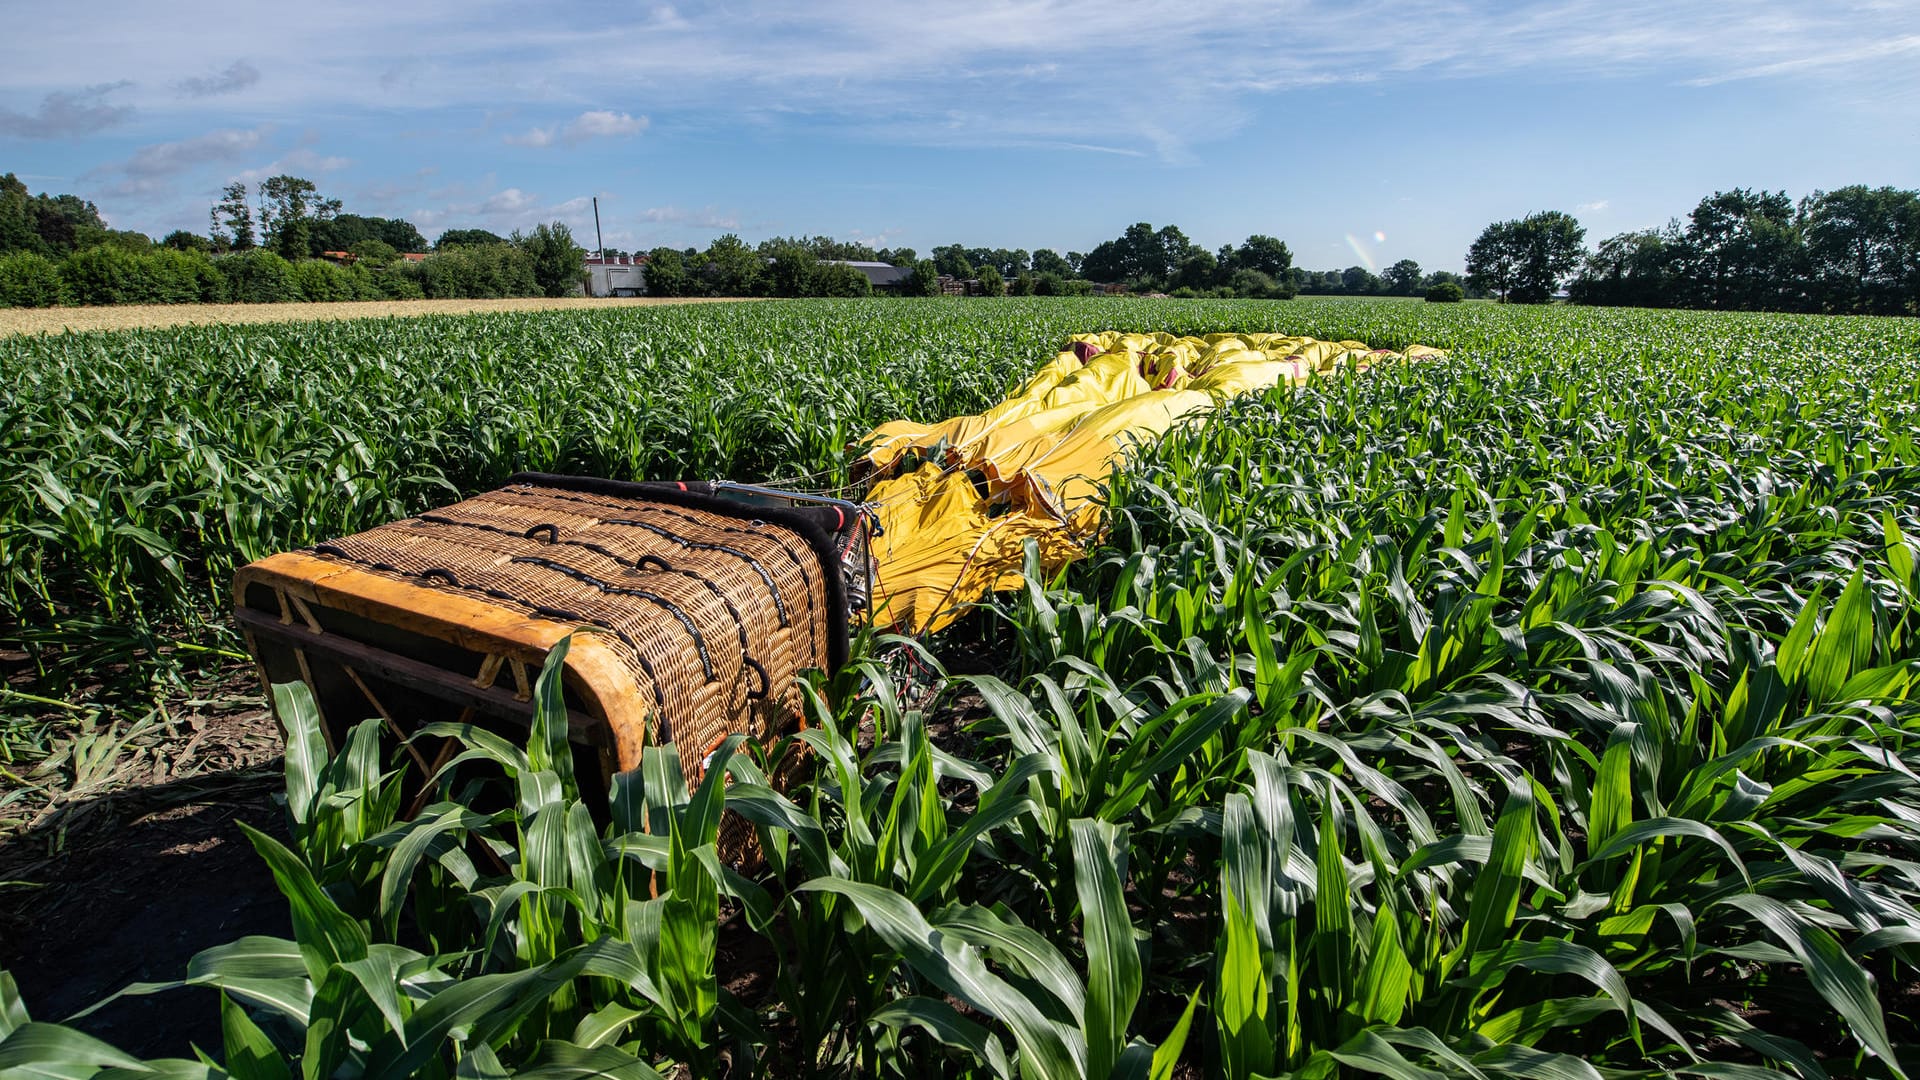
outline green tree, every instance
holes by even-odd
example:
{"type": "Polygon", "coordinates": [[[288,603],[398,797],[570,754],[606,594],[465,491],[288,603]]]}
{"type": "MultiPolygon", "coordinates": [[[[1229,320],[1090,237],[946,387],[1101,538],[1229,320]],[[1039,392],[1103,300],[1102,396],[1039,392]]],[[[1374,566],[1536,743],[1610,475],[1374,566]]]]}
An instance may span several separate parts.
{"type": "Polygon", "coordinates": [[[931,260],[920,260],[913,265],[901,288],[902,295],[911,296],[940,296],[941,292],[939,279],[940,273],[935,263],[931,260]]]}
{"type": "Polygon", "coordinates": [[[83,305],[107,305],[132,302],[140,267],[136,256],[118,247],[103,245],[72,252],[60,264],[62,292],[75,303],[83,305]]]}
{"type": "Polygon", "coordinates": [[[210,234],[216,247],[222,250],[245,251],[256,247],[256,232],[246,184],[235,180],[223,188],[222,199],[210,209],[210,234]]]}
{"type": "Polygon", "coordinates": [[[758,295],[765,262],[756,251],[743,243],[737,235],[729,233],[717,238],[702,255],[697,272],[710,296],[745,297],[758,295]]]}
{"type": "Polygon", "coordinates": [[[773,250],[766,271],[767,292],[776,297],[803,297],[817,294],[816,280],[821,263],[810,249],[789,242],[773,250]]]}
{"type": "Polygon", "coordinates": [[[1173,285],[1194,290],[1206,289],[1214,284],[1221,267],[1215,255],[1197,246],[1180,264],[1173,279],[1173,285]]]}
{"type": "Polygon", "coordinates": [[[1271,276],[1261,271],[1249,268],[1243,268],[1234,271],[1229,281],[1229,285],[1235,297],[1250,298],[1276,298],[1280,291],[1278,284],[1271,276]]]}
{"type": "Polygon", "coordinates": [[[313,231],[316,222],[332,218],[340,209],[340,200],[321,198],[313,181],[283,174],[262,181],[258,191],[264,202],[261,214],[261,227],[266,237],[265,246],[290,261],[308,258],[313,255],[313,231]]]}
{"type": "Polygon", "coordinates": [[[1422,272],[1418,263],[1411,259],[1402,259],[1387,268],[1382,276],[1389,291],[1396,295],[1411,296],[1417,291],[1422,279],[1422,272]]]}
{"type": "Polygon", "coordinates": [[[1831,192],[1816,192],[1803,202],[1800,214],[1805,240],[1811,291],[1821,311],[1884,314],[1920,314],[1920,211],[1920,193],[1888,187],[1873,189],[1854,184],[1831,192]]]}
{"type": "Polygon", "coordinates": [[[378,267],[388,266],[398,259],[400,253],[393,245],[376,238],[366,238],[352,245],[348,250],[356,258],[357,262],[378,267]]]}
{"type": "MultiPolygon", "coordinates": [[[[505,238],[484,229],[454,229],[444,231],[435,241],[434,250],[442,250],[457,247],[505,243],[505,238]]],[[[410,250],[424,250],[424,244],[422,248],[410,250]]]]}
{"type": "Polygon", "coordinates": [[[1685,243],[1675,230],[1667,234],[1650,229],[1616,235],[1603,241],[1583,261],[1581,269],[1568,287],[1570,301],[1581,304],[1622,305],[1653,307],[1670,306],[1679,301],[1684,292],[1676,278],[1677,266],[1685,250],[1685,243]]]}
{"type": "Polygon", "coordinates": [[[215,260],[214,265],[225,281],[225,294],[231,301],[244,303],[266,303],[285,302],[300,299],[293,280],[291,264],[271,251],[257,249],[224,256],[215,260]]]}
{"type": "Polygon", "coordinates": [[[213,250],[213,243],[207,238],[185,230],[174,230],[161,239],[160,246],[178,251],[209,253],[213,250]]]}
{"type": "Polygon", "coordinates": [[[679,297],[694,295],[695,283],[689,271],[685,255],[679,250],[661,247],[650,252],[644,271],[645,293],[650,296],[679,297]]]}
{"type": "Polygon", "coordinates": [[[63,288],[58,263],[34,251],[21,250],[0,255],[0,307],[49,307],[61,304],[63,288]]]}
{"type": "Polygon", "coordinates": [[[52,256],[59,256],[103,241],[110,232],[94,204],[71,194],[30,194],[24,183],[9,172],[0,177],[0,251],[32,251],[52,256]]]}
{"type": "Polygon", "coordinates": [[[39,235],[32,196],[25,184],[10,172],[0,176],[0,254],[11,252],[23,252],[46,253],[48,248],[39,235]]]}
{"type": "Polygon", "coordinates": [[[1199,250],[1178,227],[1169,225],[1156,230],[1150,223],[1139,222],[1127,228],[1119,238],[1104,242],[1085,255],[1079,268],[1082,275],[1092,280],[1107,282],[1123,281],[1152,290],[1174,280],[1182,264],[1199,250]]]}
{"type": "Polygon", "coordinates": [[[1038,276],[1031,272],[1018,274],[1008,285],[1009,294],[1013,296],[1035,296],[1038,276]]]}
{"type": "Polygon", "coordinates": [[[1023,249],[987,248],[967,248],[962,256],[975,272],[971,276],[976,276],[986,268],[991,267],[1005,279],[1016,275],[1028,269],[1028,252],[1023,249]]]}
{"type": "Polygon", "coordinates": [[[1520,220],[1493,223],[1486,228],[1470,248],[1467,259],[1468,281],[1499,296],[1504,302],[1545,303],[1581,261],[1585,231],[1572,216],[1556,211],[1534,213],[1520,220]]]}
{"type": "Polygon", "coordinates": [[[843,261],[833,261],[820,264],[813,284],[817,295],[832,297],[863,297],[872,295],[872,282],[863,272],[843,261]]]}
{"type": "Polygon", "coordinates": [[[1005,280],[998,269],[992,265],[986,265],[981,267],[978,273],[978,278],[982,292],[985,296],[992,297],[1004,296],[1006,291],[1005,280]]]}
{"type": "Polygon", "coordinates": [[[1793,219],[1794,205],[1785,193],[1736,189],[1715,193],[1702,199],[1690,215],[1684,236],[1685,279],[1694,287],[1693,303],[1721,309],[1779,309],[1797,306],[1803,245],[1793,219]]]}
{"type": "Polygon", "coordinates": [[[1427,288],[1425,292],[1425,298],[1426,302],[1451,303],[1458,303],[1464,299],[1464,291],[1459,283],[1454,281],[1441,281],[1427,288]]]}
{"type": "Polygon", "coordinates": [[[569,296],[586,282],[587,274],[584,262],[585,252],[574,240],[568,227],[560,221],[536,225],[530,233],[513,232],[509,241],[531,258],[532,273],[540,293],[549,297],[569,296]]]}
{"type": "Polygon", "coordinates": [[[1033,252],[1031,258],[1031,270],[1035,275],[1053,274],[1062,278],[1072,277],[1075,273],[1073,265],[1064,257],[1052,249],[1038,249],[1033,252]]]}
{"type": "Polygon", "coordinates": [[[1255,234],[1249,236],[1238,248],[1234,249],[1231,261],[1231,269],[1250,269],[1258,271],[1278,281],[1284,281],[1289,278],[1292,265],[1292,254],[1285,243],[1274,237],[1262,234],[1255,234]]]}
{"type": "Polygon", "coordinates": [[[1341,272],[1341,285],[1344,292],[1350,295],[1372,295],[1380,291],[1381,280],[1364,266],[1352,266],[1341,272]]]}
{"type": "Polygon", "coordinates": [[[967,257],[966,250],[963,246],[955,244],[936,247],[932,250],[931,257],[938,273],[959,279],[969,279],[975,276],[976,269],[967,257]]]}
{"type": "MultiPolygon", "coordinates": [[[[425,252],[429,247],[416,227],[404,219],[371,217],[341,212],[330,219],[314,223],[312,242],[314,251],[353,251],[357,245],[366,240],[377,240],[392,247],[398,252],[425,252]]],[[[491,242],[502,242],[497,237],[491,242]]]]}

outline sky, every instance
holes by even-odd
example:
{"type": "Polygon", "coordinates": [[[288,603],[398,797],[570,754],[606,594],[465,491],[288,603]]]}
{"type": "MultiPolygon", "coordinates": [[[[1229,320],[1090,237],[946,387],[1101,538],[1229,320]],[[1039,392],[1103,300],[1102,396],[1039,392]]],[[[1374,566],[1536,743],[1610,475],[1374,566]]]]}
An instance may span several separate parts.
{"type": "Polygon", "coordinates": [[[1853,183],[1920,188],[1920,0],[1555,0],[1280,0],[1276,1],[980,0],[964,4],[762,2],[513,4],[484,0],[283,4],[102,0],[79,9],[13,2],[0,52],[0,165],[37,191],[72,192],[94,201],[112,225],[158,236],[179,227],[201,232],[223,185],[285,173],[307,177],[352,213],[411,219],[429,240],[448,227],[507,231],[560,219],[590,248],[596,195],[606,247],[704,246],[717,236],[824,235],[927,252],[937,244],[1084,251],[1139,221],[1176,225],[1210,249],[1261,232],[1287,241],[1298,265],[1320,270],[1414,259],[1427,269],[1460,269],[1471,241],[1487,223],[1550,208],[1578,216],[1590,241],[1682,217],[1709,192],[1737,187],[1784,189],[1796,197],[1853,183]]]}

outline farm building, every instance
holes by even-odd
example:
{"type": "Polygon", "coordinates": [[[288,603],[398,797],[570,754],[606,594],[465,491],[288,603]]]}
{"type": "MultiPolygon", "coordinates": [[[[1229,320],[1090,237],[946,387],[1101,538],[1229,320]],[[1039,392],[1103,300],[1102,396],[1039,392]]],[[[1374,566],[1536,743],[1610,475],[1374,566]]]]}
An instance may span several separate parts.
{"type": "Polygon", "coordinates": [[[868,279],[876,293],[897,293],[911,273],[910,268],[897,267],[885,262],[845,260],[822,260],[822,263],[837,263],[850,266],[862,272],[868,279]]]}
{"type": "Polygon", "coordinates": [[[640,296],[645,290],[644,268],[647,256],[601,256],[589,255],[583,261],[588,272],[587,295],[600,297],[611,296],[640,296]]]}

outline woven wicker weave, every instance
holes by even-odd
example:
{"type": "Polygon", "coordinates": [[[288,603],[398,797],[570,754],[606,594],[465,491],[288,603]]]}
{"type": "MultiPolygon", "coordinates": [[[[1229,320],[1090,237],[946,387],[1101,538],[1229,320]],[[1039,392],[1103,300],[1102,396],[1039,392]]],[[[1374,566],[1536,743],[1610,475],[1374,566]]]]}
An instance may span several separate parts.
{"type": "MultiPolygon", "coordinates": [[[[235,580],[241,606],[275,611],[262,587],[274,589],[282,623],[296,623],[296,607],[311,625],[312,641],[341,632],[326,625],[330,606],[442,642],[458,642],[465,653],[536,660],[540,643],[582,628],[625,669],[617,679],[570,670],[570,687],[585,679],[603,684],[577,687],[586,722],[619,728],[600,735],[612,769],[635,769],[642,746],[673,744],[690,783],[700,777],[711,751],[737,732],[768,746],[801,723],[801,695],[795,677],[806,668],[832,669],[845,659],[847,610],[832,525],[807,511],[744,505],[686,490],[686,485],[628,485],[547,477],[516,477],[509,487],[243,569],[235,580]],[[349,593],[362,598],[380,592],[384,605],[343,599],[349,593]],[[402,589],[359,582],[365,577],[405,584],[402,589]],[[615,715],[643,718],[639,734],[615,715]]],[[[721,846],[740,850],[742,828],[734,822],[721,846]]],[[[303,679],[314,682],[305,653],[298,659],[303,679]]]]}

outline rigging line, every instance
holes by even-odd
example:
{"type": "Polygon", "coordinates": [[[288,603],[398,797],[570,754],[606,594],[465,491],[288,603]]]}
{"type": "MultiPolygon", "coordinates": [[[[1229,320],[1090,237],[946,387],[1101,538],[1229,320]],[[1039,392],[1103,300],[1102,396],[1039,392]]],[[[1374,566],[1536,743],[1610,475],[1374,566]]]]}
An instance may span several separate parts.
{"type": "Polygon", "coordinates": [[[523,611],[560,621],[588,625],[613,634],[626,646],[647,677],[652,690],[656,708],[664,709],[666,704],[658,676],[647,657],[624,631],[607,623],[573,612],[534,603],[497,589],[460,582],[455,574],[441,568],[431,568],[417,573],[377,560],[355,555],[333,544],[321,544],[309,549],[314,553],[406,578],[445,582],[447,586],[465,592],[480,594],[523,611]]]}
{"type": "Polygon", "coordinates": [[[511,559],[512,563],[537,566],[567,576],[609,595],[629,596],[652,603],[664,609],[676,619],[690,635],[700,658],[707,682],[713,682],[717,678],[703,633],[683,609],[669,599],[647,590],[615,585],[601,580],[587,572],[550,559],[534,556],[520,556],[511,559]]]}
{"type": "MultiPolygon", "coordinates": [[[[749,641],[743,618],[737,607],[713,581],[694,571],[674,567],[658,556],[644,555],[637,559],[629,559],[601,545],[587,541],[569,538],[560,538],[550,543],[588,550],[630,570],[639,571],[649,561],[658,563],[662,572],[688,578],[701,584],[722,604],[736,625],[740,645],[743,652],[748,651],[749,641]]],[[[525,539],[527,534],[483,522],[460,520],[436,514],[417,515],[417,520],[439,525],[477,529],[513,538],[525,539]]]]}

